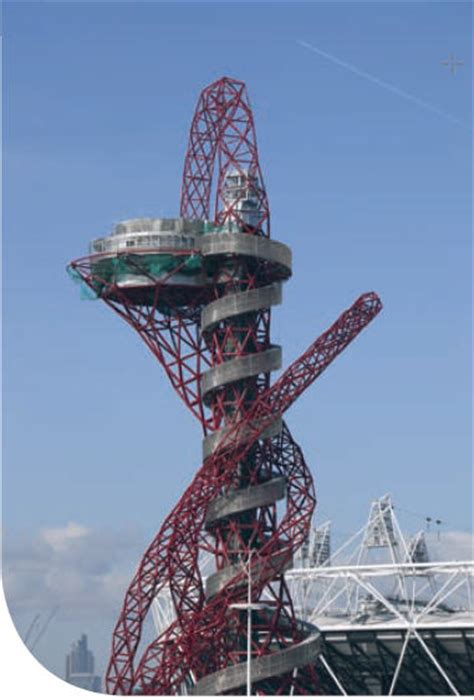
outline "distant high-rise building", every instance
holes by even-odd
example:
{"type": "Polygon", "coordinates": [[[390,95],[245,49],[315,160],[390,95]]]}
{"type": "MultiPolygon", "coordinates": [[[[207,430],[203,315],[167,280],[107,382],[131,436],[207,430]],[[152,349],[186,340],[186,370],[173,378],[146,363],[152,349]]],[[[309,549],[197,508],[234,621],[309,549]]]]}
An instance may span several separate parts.
{"type": "Polygon", "coordinates": [[[92,653],[88,648],[87,639],[87,635],[83,634],[77,642],[73,643],[71,651],[66,657],[66,671],[65,680],[69,683],[78,687],[95,692],[101,692],[101,678],[94,674],[95,666],[94,657],[92,653]]]}

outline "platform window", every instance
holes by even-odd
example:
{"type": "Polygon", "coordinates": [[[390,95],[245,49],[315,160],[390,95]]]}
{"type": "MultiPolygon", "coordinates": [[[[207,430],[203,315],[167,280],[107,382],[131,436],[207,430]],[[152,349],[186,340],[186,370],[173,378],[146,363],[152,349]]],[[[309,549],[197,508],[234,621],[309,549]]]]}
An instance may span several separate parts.
{"type": "Polygon", "coordinates": [[[166,231],[172,231],[174,228],[174,220],[172,219],[162,219],[161,222],[161,230],[166,231]]]}

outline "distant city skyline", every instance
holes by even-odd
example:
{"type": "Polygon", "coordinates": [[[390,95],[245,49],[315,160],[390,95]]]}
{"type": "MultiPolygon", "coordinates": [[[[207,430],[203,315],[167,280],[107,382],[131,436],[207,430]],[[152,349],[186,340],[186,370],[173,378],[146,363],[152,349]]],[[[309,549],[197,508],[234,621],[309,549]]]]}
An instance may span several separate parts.
{"type": "Polygon", "coordinates": [[[73,643],[71,650],[66,656],[65,680],[72,685],[95,692],[101,692],[102,686],[101,678],[95,674],[95,662],[93,653],[88,648],[87,635],[83,633],[78,641],[73,643]]]}

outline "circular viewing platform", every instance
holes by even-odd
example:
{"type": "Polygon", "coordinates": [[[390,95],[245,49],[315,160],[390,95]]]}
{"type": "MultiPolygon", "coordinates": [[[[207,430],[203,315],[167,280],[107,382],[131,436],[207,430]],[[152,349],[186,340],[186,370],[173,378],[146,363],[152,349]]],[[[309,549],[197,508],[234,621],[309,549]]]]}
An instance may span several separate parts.
{"type": "Polygon", "coordinates": [[[190,293],[190,288],[201,288],[206,285],[206,276],[199,251],[200,245],[199,241],[205,230],[205,222],[180,218],[138,218],[118,223],[109,236],[93,240],[89,246],[91,273],[98,295],[116,296],[118,291],[137,303],[152,303],[157,282],[174,289],[179,298],[173,301],[185,305],[190,293]]]}
{"type": "Polygon", "coordinates": [[[88,257],[72,263],[72,269],[76,270],[96,296],[136,304],[156,305],[163,311],[185,307],[190,304],[196,307],[197,297],[202,297],[202,303],[208,303],[206,292],[210,293],[212,285],[221,283],[219,279],[214,279],[219,260],[226,258],[232,261],[236,256],[253,260],[255,265],[262,265],[263,283],[270,283],[291,277],[291,252],[288,247],[264,236],[246,233],[233,221],[219,227],[210,221],[179,218],[138,218],[120,222],[114,228],[110,235],[95,239],[90,243],[88,257]]]}

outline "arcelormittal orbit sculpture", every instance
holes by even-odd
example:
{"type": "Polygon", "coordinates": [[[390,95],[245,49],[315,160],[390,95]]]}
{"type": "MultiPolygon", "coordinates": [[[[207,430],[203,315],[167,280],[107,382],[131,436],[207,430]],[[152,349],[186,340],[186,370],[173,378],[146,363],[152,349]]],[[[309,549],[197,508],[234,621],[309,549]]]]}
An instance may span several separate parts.
{"type": "Polygon", "coordinates": [[[118,224],[110,236],[92,242],[90,255],[70,263],[70,271],[138,332],[162,366],[177,393],[200,422],[204,433],[202,466],[145,553],[129,587],[113,635],[111,656],[107,672],[107,691],[112,694],[241,694],[246,692],[248,625],[250,620],[252,694],[316,694],[315,664],[320,642],[317,629],[296,619],[284,575],[307,536],[315,503],[313,481],[303,455],[282,418],[285,411],[378,313],[382,304],[375,293],[362,294],[272,385],[269,375],[281,367],[281,348],[270,341],[270,308],[281,302],[282,283],[291,276],[291,253],[288,246],[270,239],[270,211],[259,162],[252,114],[244,83],[224,76],[202,91],[192,123],[182,185],[180,219],[133,219],[118,224]],[[164,587],[169,587],[176,615],[174,622],[138,656],[144,620],[156,595],[164,587]],[[203,552],[214,556],[215,570],[203,583],[199,563],[203,552]],[[252,607],[248,618],[247,596],[250,589],[252,607]]]}

